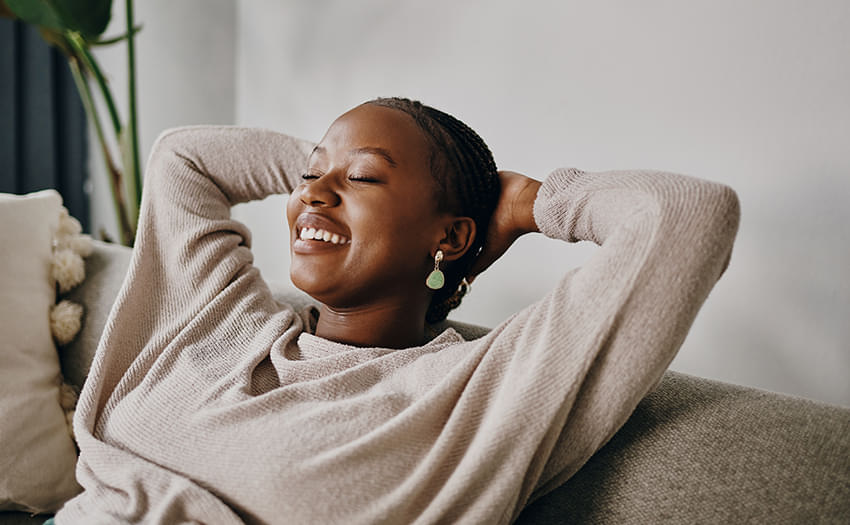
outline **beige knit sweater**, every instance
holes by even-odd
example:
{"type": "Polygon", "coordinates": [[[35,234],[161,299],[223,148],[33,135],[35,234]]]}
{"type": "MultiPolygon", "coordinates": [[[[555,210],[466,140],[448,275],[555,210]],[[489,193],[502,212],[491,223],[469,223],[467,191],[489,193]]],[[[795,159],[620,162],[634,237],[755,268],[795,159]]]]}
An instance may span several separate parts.
{"type": "Polygon", "coordinates": [[[647,171],[588,173],[572,169],[556,170],[545,180],[534,207],[535,220],[545,235],[570,242],[588,240],[602,245],[582,268],[569,270],[545,297],[506,320],[481,339],[466,341],[450,328],[424,346],[399,350],[354,347],[315,337],[292,307],[276,302],[252,261],[249,230],[229,216],[231,205],[289,191],[297,184],[312,144],[274,132],[232,127],[195,127],[166,131],[157,142],[149,162],[138,235],[130,270],[110,315],[78,407],[75,425],[81,451],[77,475],[86,491],[66,504],[56,517],[57,523],[357,523],[508,523],[527,503],[563,482],[615,433],[660,377],[684,339],[699,308],[727,264],[738,223],[738,203],[734,192],[725,186],[675,174],[647,171]]]}

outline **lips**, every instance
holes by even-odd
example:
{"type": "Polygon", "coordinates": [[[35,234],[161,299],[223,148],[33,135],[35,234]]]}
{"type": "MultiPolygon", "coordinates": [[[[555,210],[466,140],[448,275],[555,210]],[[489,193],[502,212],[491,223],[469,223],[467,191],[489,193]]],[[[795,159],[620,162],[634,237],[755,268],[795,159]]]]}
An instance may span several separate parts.
{"type": "Polygon", "coordinates": [[[302,213],[296,219],[294,227],[294,237],[293,248],[298,252],[345,246],[351,243],[351,235],[344,227],[326,216],[315,213],[302,213]]]}

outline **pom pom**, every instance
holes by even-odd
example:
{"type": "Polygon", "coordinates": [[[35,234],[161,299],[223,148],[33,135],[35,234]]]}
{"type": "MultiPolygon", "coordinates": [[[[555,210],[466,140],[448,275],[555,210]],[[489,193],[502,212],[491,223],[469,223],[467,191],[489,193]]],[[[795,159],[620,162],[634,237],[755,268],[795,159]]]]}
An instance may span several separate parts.
{"type": "Polygon", "coordinates": [[[88,257],[93,252],[93,245],[91,237],[86,234],[78,234],[80,235],[64,236],[54,238],[53,245],[54,251],[59,251],[69,249],[83,257],[88,257]]]}
{"type": "Polygon", "coordinates": [[[64,411],[71,411],[75,408],[78,396],[76,390],[70,385],[66,383],[62,383],[60,386],[60,404],[64,411]]]}
{"type": "Polygon", "coordinates": [[[62,207],[60,211],[60,217],[56,234],[57,237],[70,236],[79,235],[82,231],[82,227],[80,223],[77,219],[70,215],[66,208],[62,207]]]}
{"type": "Polygon", "coordinates": [[[65,293],[82,282],[85,276],[85,265],[81,256],[70,249],[62,249],[55,252],[53,257],[52,268],[52,275],[59,285],[60,292],[65,293]]]}
{"type": "Polygon", "coordinates": [[[82,257],[88,257],[93,252],[93,245],[91,237],[86,234],[73,236],[68,243],[69,248],[71,249],[82,257]]]}
{"type": "Polygon", "coordinates": [[[51,307],[49,316],[51,331],[56,342],[60,345],[64,345],[72,341],[81,328],[82,320],[83,307],[80,305],[67,300],[63,300],[51,307]]]}

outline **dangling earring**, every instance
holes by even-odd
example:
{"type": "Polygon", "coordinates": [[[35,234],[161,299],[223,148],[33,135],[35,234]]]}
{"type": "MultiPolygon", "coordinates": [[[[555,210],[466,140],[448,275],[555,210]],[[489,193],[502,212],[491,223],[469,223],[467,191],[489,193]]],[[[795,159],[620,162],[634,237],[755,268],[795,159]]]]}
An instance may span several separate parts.
{"type": "Polygon", "coordinates": [[[445,280],[443,272],[439,268],[439,263],[443,258],[443,254],[442,250],[438,250],[434,257],[434,269],[428,276],[426,282],[426,286],[431,289],[436,290],[443,287],[445,280]]]}

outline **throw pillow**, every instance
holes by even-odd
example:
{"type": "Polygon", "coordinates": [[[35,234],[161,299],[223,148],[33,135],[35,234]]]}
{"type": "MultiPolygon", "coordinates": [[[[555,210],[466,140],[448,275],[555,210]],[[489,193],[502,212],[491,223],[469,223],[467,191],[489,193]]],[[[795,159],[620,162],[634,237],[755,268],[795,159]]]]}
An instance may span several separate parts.
{"type": "Polygon", "coordinates": [[[81,490],[75,479],[76,448],[67,428],[65,413],[61,405],[61,375],[58,355],[51,332],[50,319],[51,308],[56,301],[56,283],[53,273],[53,241],[60,224],[62,197],[52,189],[23,196],[0,195],[0,332],[0,463],[0,510],[24,510],[32,512],[52,512],[81,490]]]}

